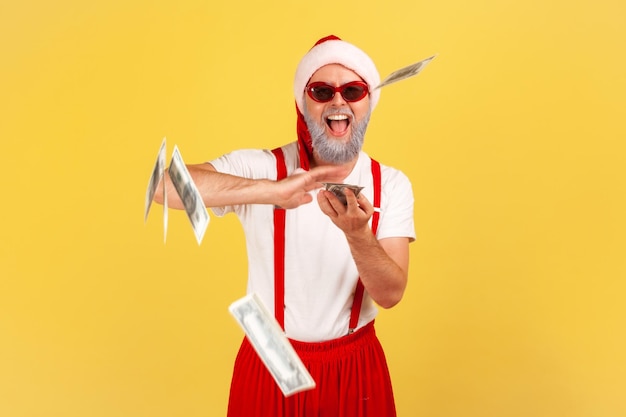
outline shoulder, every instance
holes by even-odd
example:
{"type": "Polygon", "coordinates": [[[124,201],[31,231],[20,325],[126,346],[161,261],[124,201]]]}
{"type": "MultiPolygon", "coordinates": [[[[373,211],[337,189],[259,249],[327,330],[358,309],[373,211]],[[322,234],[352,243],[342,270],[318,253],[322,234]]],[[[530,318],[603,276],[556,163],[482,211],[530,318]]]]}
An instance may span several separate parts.
{"type": "Polygon", "coordinates": [[[292,142],[290,143],[275,149],[281,149],[283,155],[285,164],[287,168],[287,173],[290,174],[296,169],[300,166],[299,159],[298,147],[297,142],[292,142]]]}
{"type": "MultiPolygon", "coordinates": [[[[239,149],[223,155],[213,160],[209,161],[215,168],[218,172],[250,178],[266,178],[275,176],[276,170],[276,158],[270,149],[239,149]]],[[[286,161],[291,161],[293,154],[297,156],[297,150],[292,152],[293,144],[289,144],[282,147],[286,161]]]]}
{"type": "Polygon", "coordinates": [[[389,166],[381,164],[381,175],[383,184],[388,186],[399,187],[407,187],[411,188],[411,182],[407,175],[399,169],[389,166]]]}

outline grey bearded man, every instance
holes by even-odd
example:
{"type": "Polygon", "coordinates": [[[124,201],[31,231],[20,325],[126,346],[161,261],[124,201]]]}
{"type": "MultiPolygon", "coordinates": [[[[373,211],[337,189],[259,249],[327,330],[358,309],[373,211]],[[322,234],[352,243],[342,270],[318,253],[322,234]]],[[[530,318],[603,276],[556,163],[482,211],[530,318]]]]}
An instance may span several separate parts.
{"type": "MultiPolygon", "coordinates": [[[[303,57],[296,70],[294,87],[297,115],[297,140],[274,150],[237,150],[206,163],[187,166],[206,204],[219,216],[232,212],[239,217],[245,232],[249,266],[247,292],[256,293],[267,306],[272,306],[277,319],[316,383],[315,389],[285,397],[245,337],[234,365],[228,410],[228,417],[272,416],[388,417],[396,415],[392,388],[385,355],[373,328],[378,306],[389,309],[401,301],[407,282],[409,258],[409,243],[415,239],[413,216],[413,195],[410,182],[401,171],[374,161],[362,149],[367,124],[380,96],[378,71],[369,56],[359,48],[334,36],[322,39],[303,57]],[[364,188],[358,195],[345,188],[345,201],[321,187],[321,182],[356,184],[364,188]]],[[[179,198],[171,191],[167,201],[172,208],[183,208],[179,198]]],[[[157,201],[162,202],[163,196],[157,194],[157,201]]]]}

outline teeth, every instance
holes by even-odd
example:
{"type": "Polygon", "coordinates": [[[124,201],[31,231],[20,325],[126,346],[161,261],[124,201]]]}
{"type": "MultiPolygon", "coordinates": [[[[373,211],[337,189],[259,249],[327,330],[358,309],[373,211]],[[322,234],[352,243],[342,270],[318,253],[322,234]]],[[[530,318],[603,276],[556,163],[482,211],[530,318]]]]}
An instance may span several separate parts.
{"type": "Polygon", "coordinates": [[[336,115],[332,115],[328,116],[328,119],[331,120],[344,120],[348,119],[348,116],[346,115],[338,114],[334,114],[336,115]]]}

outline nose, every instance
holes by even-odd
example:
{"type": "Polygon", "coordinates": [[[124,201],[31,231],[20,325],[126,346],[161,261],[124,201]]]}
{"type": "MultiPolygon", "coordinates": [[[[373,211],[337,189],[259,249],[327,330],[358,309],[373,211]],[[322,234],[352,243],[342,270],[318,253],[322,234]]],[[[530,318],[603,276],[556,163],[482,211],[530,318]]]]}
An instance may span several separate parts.
{"type": "Polygon", "coordinates": [[[335,106],[339,106],[346,105],[347,103],[339,91],[336,91],[331,101],[331,104],[335,106]]]}

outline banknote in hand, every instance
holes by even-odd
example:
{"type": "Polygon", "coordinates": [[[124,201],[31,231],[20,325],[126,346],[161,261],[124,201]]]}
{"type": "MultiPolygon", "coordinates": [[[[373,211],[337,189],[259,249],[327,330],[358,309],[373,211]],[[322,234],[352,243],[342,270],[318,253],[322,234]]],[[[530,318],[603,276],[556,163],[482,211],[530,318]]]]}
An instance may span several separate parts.
{"type": "Polygon", "coordinates": [[[346,197],[344,191],[347,188],[351,190],[355,195],[357,199],[361,191],[364,187],[359,186],[355,185],[338,183],[321,183],[324,185],[325,189],[331,192],[345,205],[347,205],[346,197]]]}

